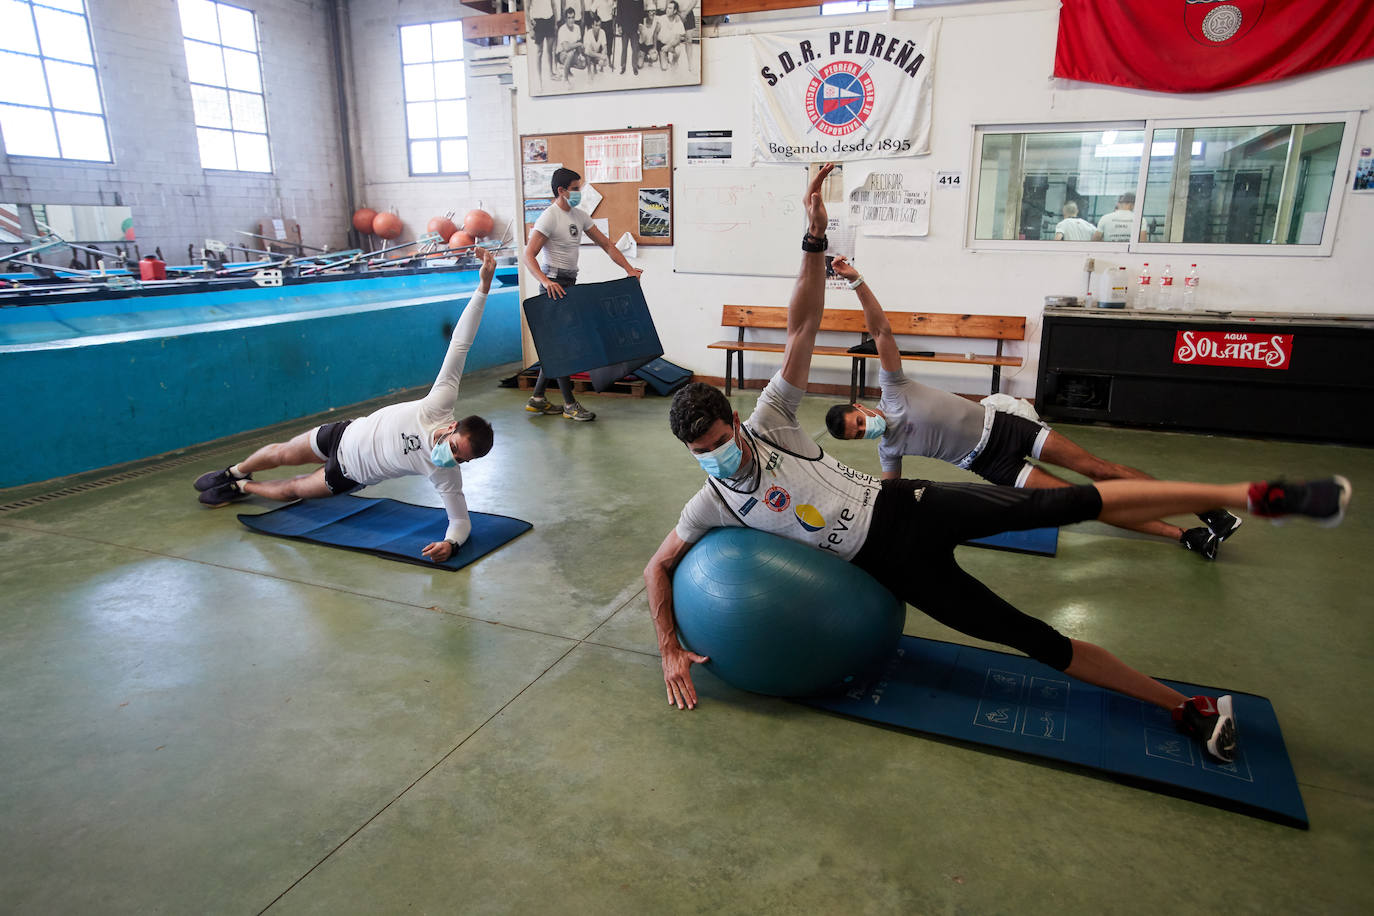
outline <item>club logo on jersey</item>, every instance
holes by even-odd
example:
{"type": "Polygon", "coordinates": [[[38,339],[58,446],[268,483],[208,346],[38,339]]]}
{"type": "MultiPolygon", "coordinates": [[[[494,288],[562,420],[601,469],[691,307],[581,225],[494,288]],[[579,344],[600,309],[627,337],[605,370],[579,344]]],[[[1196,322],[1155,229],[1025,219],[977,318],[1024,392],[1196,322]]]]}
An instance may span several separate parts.
{"type": "Polygon", "coordinates": [[[746,516],[758,503],[758,498],[751,497],[743,504],[739,510],[739,514],[741,517],[746,516]]]}
{"type": "Polygon", "coordinates": [[[809,504],[801,504],[796,507],[795,514],[798,522],[806,531],[813,532],[823,529],[826,525],[826,520],[817,508],[809,504]]]}
{"type": "Polygon", "coordinates": [[[875,60],[871,57],[866,65],[844,60],[833,62],[818,70],[811,65],[813,77],[805,93],[806,112],[813,128],[830,136],[844,136],[864,127],[874,107],[875,85],[868,72],[875,60]]]}
{"type": "Polygon", "coordinates": [[[1265,4],[1264,0],[1184,0],[1185,28],[1190,36],[1201,45],[1215,47],[1231,43],[1243,37],[1252,29],[1262,15],[1265,4]]]}
{"type": "Polygon", "coordinates": [[[787,490],[779,486],[772,486],[766,492],[764,498],[764,503],[772,510],[776,512],[782,512],[786,510],[791,502],[791,497],[787,490]]]}
{"type": "Polygon", "coordinates": [[[407,455],[412,452],[421,450],[421,442],[420,437],[409,434],[401,433],[401,437],[403,442],[403,455],[407,455]]]}

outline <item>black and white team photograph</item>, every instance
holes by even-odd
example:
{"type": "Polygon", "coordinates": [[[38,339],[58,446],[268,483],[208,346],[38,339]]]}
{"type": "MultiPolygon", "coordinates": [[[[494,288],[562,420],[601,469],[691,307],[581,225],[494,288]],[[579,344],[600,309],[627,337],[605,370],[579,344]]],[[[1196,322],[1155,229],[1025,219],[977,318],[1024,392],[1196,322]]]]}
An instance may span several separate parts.
{"type": "Polygon", "coordinates": [[[529,0],[526,8],[530,95],[539,96],[701,84],[699,0],[529,0]]]}

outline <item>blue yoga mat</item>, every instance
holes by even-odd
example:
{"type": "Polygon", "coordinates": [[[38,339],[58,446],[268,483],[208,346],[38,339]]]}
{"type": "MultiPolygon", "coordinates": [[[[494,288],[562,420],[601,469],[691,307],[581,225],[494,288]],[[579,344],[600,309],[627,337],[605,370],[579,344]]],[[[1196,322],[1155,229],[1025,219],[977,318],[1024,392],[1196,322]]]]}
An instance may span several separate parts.
{"type": "Polygon", "coordinates": [[[565,296],[555,301],[543,294],[524,300],[524,309],[543,369],[549,377],[560,377],[588,371],[597,391],[664,353],[638,279],[629,277],[602,283],[578,284],[567,288],[565,296]]]}
{"type": "Polygon", "coordinates": [[[1009,531],[983,538],[969,540],[963,543],[972,546],[1049,556],[1056,556],[1059,530],[1056,526],[1019,531],[1009,531]]]}
{"type": "Polygon", "coordinates": [[[1167,711],[1077,680],[1030,658],[903,635],[896,655],[883,669],[841,697],[806,700],[808,705],[857,718],[1091,768],[1132,783],[1305,829],[1309,823],[1273,706],[1264,697],[1172,681],[1162,681],[1188,696],[1232,694],[1240,748],[1233,764],[1212,761],[1198,743],[1175,730],[1167,711]]]}
{"type": "Polygon", "coordinates": [[[420,555],[426,544],[442,540],[447,529],[447,516],[442,508],[424,507],[384,498],[373,499],[344,494],[327,498],[304,500],[261,514],[238,514],[238,519],[249,528],[262,533],[364,552],[425,567],[458,570],[502,546],[533,527],[529,522],[505,516],[470,511],[472,529],[469,539],[443,563],[435,563],[420,555]]]}

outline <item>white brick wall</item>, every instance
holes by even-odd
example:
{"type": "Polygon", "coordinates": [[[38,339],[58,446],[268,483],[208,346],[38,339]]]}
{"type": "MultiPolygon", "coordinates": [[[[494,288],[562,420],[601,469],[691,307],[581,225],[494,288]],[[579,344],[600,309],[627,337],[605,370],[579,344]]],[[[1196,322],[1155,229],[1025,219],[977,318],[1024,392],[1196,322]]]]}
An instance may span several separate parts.
{"type": "Polygon", "coordinates": [[[188,242],[201,246],[206,236],[241,243],[234,230],[254,231],[256,225],[275,216],[299,221],[306,244],[344,246],[349,225],[341,160],[333,59],[330,51],[327,9],[332,0],[233,0],[257,14],[273,169],[272,175],[205,171],[200,166],[179,18],[174,0],[92,0],[88,6],[114,162],[108,166],[0,156],[0,200],[22,203],[114,204],[117,200],[132,208],[141,251],[149,254],[158,245],[174,264],[184,259],[188,242]]]}
{"type": "Polygon", "coordinates": [[[355,166],[361,181],[360,205],[380,210],[395,209],[405,223],[404,241],[424,232],[428,220],[452,210],[458,222],[469,209],[480,206],[494,215],[498,235],[514,212],[515,176],[511,86],[502,86],[494,76],[467,77],[470,173],[466,176],[410,176],[408,165],[398,27],[478,14],[450,0],[354,0],[348,5],[351,23],[354,85],[361,156],[355,166]]]}

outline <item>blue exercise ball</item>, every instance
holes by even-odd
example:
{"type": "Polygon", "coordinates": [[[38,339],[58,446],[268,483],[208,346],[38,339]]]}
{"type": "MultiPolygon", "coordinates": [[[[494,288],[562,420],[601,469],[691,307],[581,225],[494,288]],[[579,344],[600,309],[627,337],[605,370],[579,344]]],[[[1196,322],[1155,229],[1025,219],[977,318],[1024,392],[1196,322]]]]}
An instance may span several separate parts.
{"type": "Polygon", "coordinates": [[[688,649],[711,658],[704,667],[735,687],[774,696],[810,696],[841,691],[894,652],[905,622],[905,604],[863,570],[835,556],[783,537],[748,528],[713,528],[689,550],[673,574],[673,599],[680,640],[688,649]]]}

